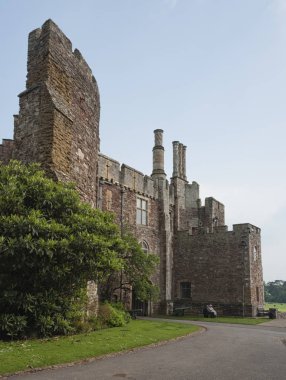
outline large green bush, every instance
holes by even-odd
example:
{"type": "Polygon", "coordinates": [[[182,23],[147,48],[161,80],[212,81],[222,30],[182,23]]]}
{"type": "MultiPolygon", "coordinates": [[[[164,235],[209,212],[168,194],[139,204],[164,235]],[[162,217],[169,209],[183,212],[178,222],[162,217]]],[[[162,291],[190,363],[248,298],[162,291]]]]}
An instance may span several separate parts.
{"type": "MultiPolygon", "coordinates": [[[[81,201],[77,192],[71,184],[59,183],[47,178],[44,173],[37,164],[24,165],[16,161],[11,161],[9,165],[0,165],[0,338],[19,338],[27,336],[47,336],[72,332],[84,323],[87,281],[93,280],[101,285],[103,299],[109,299],[114,289],[109,283],[108,279],[112,279],[113,284],[119,278],[123,278],[126,283],[137,289],[142,298],[147,298],[155,288],[149,278],[154,270],[157,261],[154,255],[146,256],[135,239],[128,235],[121,235],[112,215],[93,208],[81,201]]],[[[121,317],[112,311],[109,326],[116,325],[121,317]]],[[[125,285],[120,283],[121,288],[125,285]]]]}
{"type": "Polygon", "coordinates": [[[34,335],[43,336],[66,333],[73,330],[72,323],[84,309],[85,298],[81,294],[88,280],[101,281],[111,271],[119,271],[122,267],[122,260],[117,256],[123,244],[120,234],[111,214],[102,212],[81,202],[78,194],[71,185],[56,182],[46,177],[36,164],[25,166],[15,161],[6,166],[0,165],[0,338],[34,335]]]}
{"type": "Polygon", "coordinates": [[[118,327],[126,325],[130,320],[130,315],[124,309],[121,305],[122,304],[111,304],[107,302],[101,305],[100,304],[98,319],[100,321],[101,327],[118,327]]]}

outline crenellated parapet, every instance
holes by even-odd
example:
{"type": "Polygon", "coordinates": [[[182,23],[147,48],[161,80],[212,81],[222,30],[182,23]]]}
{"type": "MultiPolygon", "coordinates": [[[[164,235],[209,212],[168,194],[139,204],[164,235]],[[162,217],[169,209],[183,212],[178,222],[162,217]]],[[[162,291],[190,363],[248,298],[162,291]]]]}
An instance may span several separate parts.
{"type": "Polygon", "coordinates": [[[100,180],[109,183],[117,185],[134,192],[149,197],[157,198],[157,192],[152,178],[133,168],[125,164],[121,164],[117,161],[99,152],[98,159],[99,157],[98,166],[98,175],[100,180]]]}

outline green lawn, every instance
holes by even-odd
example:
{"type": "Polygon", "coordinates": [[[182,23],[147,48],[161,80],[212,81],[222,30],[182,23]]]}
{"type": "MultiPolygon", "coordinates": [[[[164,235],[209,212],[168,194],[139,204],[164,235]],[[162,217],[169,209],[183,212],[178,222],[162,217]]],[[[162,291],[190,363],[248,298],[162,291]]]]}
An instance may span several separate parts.
{"type": "Polygon", "coordinates": [[[200,321],[209,322],[224,323],[235,324],[254,325],[263,323],[269,320],[269,318],[267,317],[252,318],[244,317],[246,318],[238,317],[225,317],[209,318],[205,318],[202,316],[195,316],[188,315],[184,316],[171,316],[165,317],[167,316],[161,316],[161,318],[179,319],[186,320],[200,321]]]}
{"type": "Polygon", "coordinates": [[[58,364],[71,362],[130,349],[186,335],[199,330],[199,327],[188,324],[171,323],[156,321],[146,321],[136,320],[123,327],[102,330],[87,334],[83,334],[71,336],[54,338],[42,340],[32,340],[9,342],[0,341],[0,375],[11,373],[18,371],[58,364]]]}
{"type": "Polygon", "coordinates": [[[282,312],[286,312],[286,303],[265,303],[264,305],[264,309],[267,310],[270,308],[276,308],[280,311],[282,312]]]}

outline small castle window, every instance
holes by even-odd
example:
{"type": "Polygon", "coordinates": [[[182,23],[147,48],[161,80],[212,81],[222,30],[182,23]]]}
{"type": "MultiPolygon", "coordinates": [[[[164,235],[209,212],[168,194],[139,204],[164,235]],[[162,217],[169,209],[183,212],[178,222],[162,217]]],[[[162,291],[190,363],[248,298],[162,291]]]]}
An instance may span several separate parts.
{"type": "Polygon", "coordinates": [[[144,253],[148,254],[149,250],[149,247],[146,241],[142,241],[141,244],[142,249],[144,252],[144,253]]]}
{"type": "Polygon", "coordinates": [[[191,298],[191,283],[189,282],[181,282],[180,285],[180,294],[181,298],[191,298]]]}
{"type": "Polygon", "coordinates": [[[137,202],[136,217],[136,223],[138,224],[147,225],[147,208],[148,204],[147,201],[141,198],[137,198],[137,202]]]}

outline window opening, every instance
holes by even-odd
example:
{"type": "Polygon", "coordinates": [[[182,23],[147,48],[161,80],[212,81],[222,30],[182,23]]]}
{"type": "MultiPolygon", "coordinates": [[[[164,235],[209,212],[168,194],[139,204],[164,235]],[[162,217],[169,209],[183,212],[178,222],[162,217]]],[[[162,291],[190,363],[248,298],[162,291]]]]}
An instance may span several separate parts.
{"type": "Polygon", "coordinates": [[[141,244],[142,249],[144,252],[144,253],[148,254],[149,250],[149,249],[148,245],[146,241],[142,241],[141,244]]]}
{"type": "Polygon", "coordinates": [[[181,282],[180,285],[180,290],[181,298],[191,298],[191,283],[189,282],[181,282]]]}
{"type": "Polygon", "coordinates": [[[138,224],[147,225],[147,201],[141,198],[137,198],[137,203],[136,208],[137,206],[136,215],[136,223],[138,224]]]}

